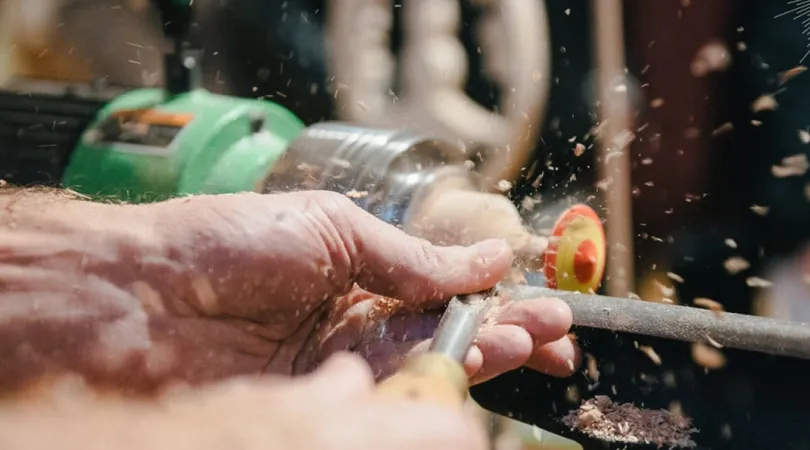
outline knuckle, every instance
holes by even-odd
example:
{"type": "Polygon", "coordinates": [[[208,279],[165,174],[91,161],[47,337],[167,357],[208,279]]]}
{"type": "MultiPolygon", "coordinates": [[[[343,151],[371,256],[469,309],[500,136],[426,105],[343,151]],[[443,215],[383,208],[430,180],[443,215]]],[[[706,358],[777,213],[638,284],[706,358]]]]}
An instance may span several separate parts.
{"type": "Polygon", "coordinates": [[[416,239],[413,248],[414,262],[420,266],[428,268],[441,267],[446,261],[442,254],[433,244],[426,240],[422,239],[416,239]]]}
{"type": "Polygon", "coordinates": [[[344,214],[354,209],[358,208],[349,198],[342,194],[330,191],[313,191],[308,193],[312,200],[329,215],[338,214],[344,214]]]}

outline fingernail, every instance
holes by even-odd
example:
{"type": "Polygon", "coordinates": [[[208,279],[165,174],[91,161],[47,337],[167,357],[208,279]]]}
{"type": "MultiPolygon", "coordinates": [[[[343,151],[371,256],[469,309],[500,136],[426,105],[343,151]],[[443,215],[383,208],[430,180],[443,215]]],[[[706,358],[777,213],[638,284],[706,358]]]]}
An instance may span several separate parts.
{"type": "Polygon", "coordinates": [[[477,254],[481,262],[485,265],[489,265],[494,261],[503,258],[507,256],[511,257],[511,248],[505,240],[499,239],[490,239],[473,244],[473,248],[477,254]]]}

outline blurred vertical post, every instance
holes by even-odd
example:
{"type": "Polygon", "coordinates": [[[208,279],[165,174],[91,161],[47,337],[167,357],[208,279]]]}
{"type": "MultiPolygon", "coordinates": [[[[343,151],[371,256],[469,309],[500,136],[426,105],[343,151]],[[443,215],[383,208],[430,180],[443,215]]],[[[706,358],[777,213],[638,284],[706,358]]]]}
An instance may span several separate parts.
{"type": "Polygon", "coordinates": [[[598,74],[599,140],[598,138],[600,184],[604,193],[607,219],[606,228],[606,237],[608,249],[608,261],[605,281],[608,295],[625,297],[634,286],[633,232],[631,198],[631,183],[629,145],[632,138],[632,112],[625,82],[626,74],[622,0],[592,0],[592,17],[594,32],[595,63],[598,74]]]}

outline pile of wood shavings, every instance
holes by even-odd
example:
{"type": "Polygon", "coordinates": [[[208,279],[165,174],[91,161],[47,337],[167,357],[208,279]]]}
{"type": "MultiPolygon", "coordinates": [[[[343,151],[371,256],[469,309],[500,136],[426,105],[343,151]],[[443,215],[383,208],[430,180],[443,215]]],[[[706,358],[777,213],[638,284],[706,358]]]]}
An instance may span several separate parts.
{"type": "Polygon", "coordinates": [[[585,402],[577,409],[572,411],[562,419],[564,424],[598,439],[611,442],[658,445],[658,447],[677,448],[693,448],[697,445],[691,438],[691,434],[697,431],[692,425],[690,419],[665,410],[642,409],[628,403],[624,404],[614,403],[608,396],[598,396],[585,402]]]}

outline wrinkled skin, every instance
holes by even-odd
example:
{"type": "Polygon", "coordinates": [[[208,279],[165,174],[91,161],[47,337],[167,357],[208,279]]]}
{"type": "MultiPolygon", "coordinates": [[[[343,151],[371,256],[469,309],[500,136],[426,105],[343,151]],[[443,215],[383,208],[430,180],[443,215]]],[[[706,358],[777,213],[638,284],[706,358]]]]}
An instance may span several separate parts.
{"type": "MultiPolygon", "coordinates": [[[[269,195],[248,194],[194,197],[147,205],[108,205],[22,191],[13,196],[0,190],[0,351],[0,389],[17,394],[0,403],[0,448],[29,448],[169,450],[237,448],[346,449],[485,449],[483,432],[470,417],[456,409],[374,396],[373,380],[392,371],[406,354],[424,349],[448,297],[487,289],[503,278],[512,266],[513,251],[503,239],[485,240],[468,247],[438,247],[370,217],[342,195],[322,192],[269,195]],[[160,404],[123,401],[119,395],[148,393],[161,390],[160,404]],[[59,376],[70,372],[95,391],[87,398],[59,376]],[[94,396],[104,387],[112,388],[112,396],[94,396]],[[185,383],[206,385],[195,389],[181,389],[185,383]],[[370,365],[343,350],[361,355],[370,365]]],[[[538,299],[511,303],[499,300],[464,363],[473,383],[524,365],[558,376],[568,375],[579,362],[576,345],[565,335],[571,323],[571,310],[558,299],[538,299]]],[[[490,197],[472,196],[471,204],[485,200],[490,197]]]]}
{"type": "MultiPolygon", "coordinates": [[[[377,376],[390,372],[407,352],[422,349],[435,328],[443,303],[453,295],[485,290],[504,277],[510,268],[513,256],[509,246],[500,240],[483,241],[471,247],[438,247],[407,235],[365,213],[342,195],[322,192],[310,192],[273,196],[245,195],[222,197],[202,197],[162,205],[171,211],[163,216],[166,222],[191,218],[197,230],[174,227],[172,241],[197,250],[193,255],[194,265],[207,268],[215,295],[202,305],[198,294],[184,295],[204,317],[219,317],[218,325],[228,324],[262,337],[266,351],[265,372],[294,373],[310,370],[335,351],[356,350],[371,362],[377,376]],[[380,320],[392,315],[374,309],[383,296],[397,299],[397,313],[381,330],[380,320]]],[[[555,375],[566,376],[579,359],[574,345],[565,334],[571,323],[570,309],[557,299],[539,299],[504,305],[491,315],[491,324],[482,331],[465,364],[474,381],[480,381],[524,365],[555,375]]]]}
{"type": "MultiPolygon", "coordinates": [[[[514,254],[502,240],[482,241],[470,247],[437,247],[372,218],[342,195],[322,191],[274,195],[247,194],[191,197],[150,205],[126,206],[51,199],[47,207],[31,197],[14,203],[0,222],[0,281],[7,289],[0,297],[4,309],[0,321],[0,353],[8,368],[0,374],[0,387],[10,388],[23,381],[62,370],[86,375],[89,380],[131,392],[154,389],[175,381],[202,382],[238,375],[263,373],[294,374],[311,371],[331,354],[343,350],[356,351],[370,361],[377,377],[390,372],[408,352],[421,350],[432,333],[444,303],[453,295],[479,291],[493,286],[509,272],[514,254]],[[376,310],[382,295],[397,299],[395,311],[376,310]]],[[[575,345],[566,335],[572,319],[567,305],[553,298],[502,304],[491,313],[464,365],[475,383],[523,365],[557,376],[569,375],[580,359],[575,345]]]]}
{"type": "Polygon", "coordinates": [[[94,398],[81,395],[75,387],[63,387],[57,401],[41,403],[26,402],[0,407],[0,448],[6,450],[57,449],[64,450],[220,450],[225,449],[258,450],[284,449],[295,450],[372,450],[382,448],[393,450],[429,449],[458,450],[483,450],[487,448],[483,431],[470,415],[463,411],[422,402],[399,401],[375,396],[372,375],[367,365],[357,356],[345,353],[328,359],[314,374],[291,379],[278,377],[232,379],[193,390],[178,390],[162,397],[157,405],[120,402],[110,398],[94,398]]]}

